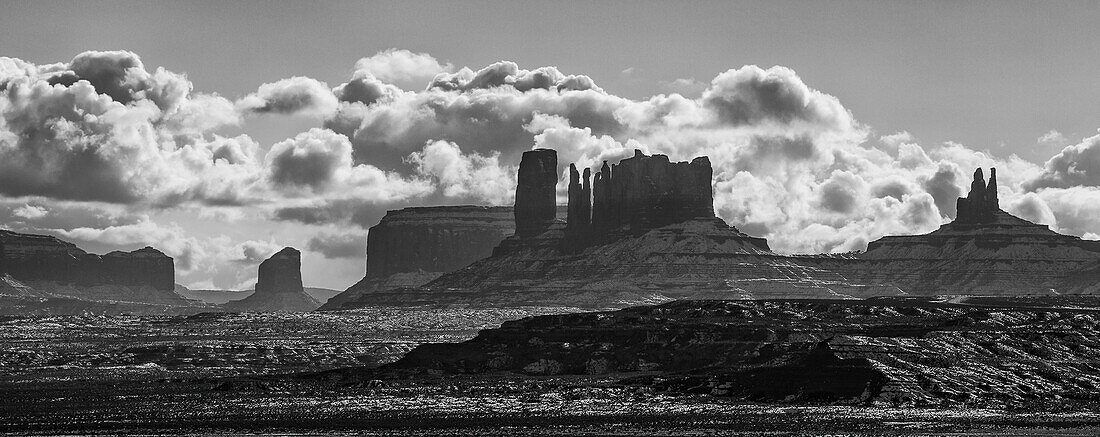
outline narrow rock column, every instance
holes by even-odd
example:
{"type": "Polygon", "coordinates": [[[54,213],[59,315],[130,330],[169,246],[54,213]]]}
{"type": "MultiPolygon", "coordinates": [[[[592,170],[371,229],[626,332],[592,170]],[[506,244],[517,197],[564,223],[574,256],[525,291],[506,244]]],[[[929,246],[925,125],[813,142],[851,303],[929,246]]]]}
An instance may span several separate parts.
{"type": "Polygon", "coordinates": [[[544,231],[554,219],[556,214],[555,187],[558,177],[556,151],[548,149],[536,149],[523,153],[519,169],[515,203],[516,234],[521,238],[529,238],[537,235],[544,231]]]}

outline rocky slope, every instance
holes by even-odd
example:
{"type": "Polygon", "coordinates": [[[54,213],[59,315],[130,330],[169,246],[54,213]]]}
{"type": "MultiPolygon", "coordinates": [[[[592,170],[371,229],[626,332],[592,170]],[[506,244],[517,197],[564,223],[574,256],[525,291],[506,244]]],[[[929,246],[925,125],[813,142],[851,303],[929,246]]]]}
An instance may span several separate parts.
{"type": "Polygon", "coordinates": [[[385,370],[390,372],[463,373],[513,372],[532,375],[645,373],[626,382],[661,390],[729,396],[764,402],[1003,407],[1020,408],[1069,402],[1079,406],[1100,401],[1100,338],[1098,309],[1080,309],[1083,303],[1095,308],[1099,302],[1003,302],[951,303],[917,299],[883,298],[869,300],[735,301],[685,301],[606,312],[542,316],[504,323],[500,328],[486,330],[465,343],[422,345],[385,370]]]}
{"type": "Polygon", "coordinates": [[[297,249],[286,247],[259,264],[256,288],[254,293],[243,299],[226,303],[224,307],[231,311],[268,312],[290,312],[311,311],[318,308],[322,304],[306,293],[302,284],[301,273],[301,253],[297,249]]]}
{"type": "Polygon", "coordinates": [[[441,303],[478,302],[499,302],[505,304],[548,304],[559,302],[591,307],[612,307],[677,299],[722,298],[848,298],[900,294],[895,288],[865,286],[848,280],[840,275],[794,258],[773,254],[763,239],[747,236],[718,218],[689,220],[651,230],[637,237],[625,236],[606,244],[591,246],[578,252],[563,251],[558,248],[564,228],[554,226],[540,237],[543,244],[511,238],[502,242],[493,256],[431,282],[423,287],[423,291],[403,290],[387,296],[375,295],[377,300],[410,298],[441,303]]]}

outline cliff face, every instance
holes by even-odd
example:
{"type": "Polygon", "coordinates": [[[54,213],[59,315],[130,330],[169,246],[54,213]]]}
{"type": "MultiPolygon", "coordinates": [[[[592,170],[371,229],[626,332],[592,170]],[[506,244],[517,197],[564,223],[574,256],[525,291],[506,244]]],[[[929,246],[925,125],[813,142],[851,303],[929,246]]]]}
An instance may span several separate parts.
{"type": "Polygon", "coordinates": [[[696,158],[690,162],[670,162],[666,155],[647,156],[636,150],[634,156],[609,166],[606,161],[593,182],[592,225],[596,233],[604,233],[626,226],[635,234],[691,219],[713,217],[712,169],[708,157],[696,158]]]}
{"type": "Polygon", "coordinates": [[[318,308],[321,304],[305,292],[302,282],[301,273],[301,254],[297,249],[286,247],[259,264],[256,290],[253,294],[242,300],[229,302],[225,306],[227,310],[238,311],[269,312],[294,312],[311,311],[318,308]]]}
{"type": "Polygon", "coordinates": [[[0,229],[0,274],[7,274],[17,280],[29,282],[44,281],[77,286],[104,286],[108,285],[145,286],[164,291],[174,291],[174,266],[172,258],[157,250],[149,247],[130,252],[115,251],[104,255],[89,254],[74,245],[51,236],[17,233],[0,229]]]}
{"type": "Polygon", "coordinates": [[[475,261],[489,256],[500,242],[515,231],[514,208],[509,206],[440,206],[407,208],[388,212],[379,223],[371,228],[368,235],[366,274],[363,280],[326,302],[322,309],[337,309],[354,305],[363,294],[383,290],[401,289],[420,286],[446,273],[466,266],[475,261]]]}
{"type": "Polygon", "coordinates": [[[543,149],[537,149],[523,153],[518,173],[518,182],[515,199],[515,209],[516,235],[522,238],[527,238],[537,235],[546,229],[555,218],[556,210],[555,187],[558,179],[557,162],[557,156],[555,150],[543,149]]]}
{"type": "Polygon", "coordinates": [[[388,212],[378,224],[370,228],[367,243],[366,278],[382,278],[401,273],[430,272],[447,272],[463,267],[474,261],[488,256],[499,242],[514,232],[513,207],[455,206],[407,208],[388,212]]]}

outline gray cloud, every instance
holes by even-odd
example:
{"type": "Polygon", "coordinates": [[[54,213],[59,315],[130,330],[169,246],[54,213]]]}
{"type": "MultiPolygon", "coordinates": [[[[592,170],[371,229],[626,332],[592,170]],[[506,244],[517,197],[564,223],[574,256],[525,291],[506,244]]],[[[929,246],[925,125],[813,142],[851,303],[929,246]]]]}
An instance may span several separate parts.
{"type": "Polygon", "coordinates": [[[332,234],[322,233],[315,236],[310,239],[307,246],[308,250],[321,253],[326,258],[334,259],[337,258],[348,258],[361,259],[365,256],[366,250],[366,240],[364,235],[356,234],[332,234]]]}
{"type": "Polygon", "coordinates": [[[810,89],[798,77],[794,71],[784,67],[774,67],[764,70],[754,65],[735,70],[730,70],[717,76],[703,93],[702,102],[704,106],[714,111],[722,122],[737,125],[755,124],[768,122],[787,123],[799,121],[824,124],[842,128],[852,124],[848,113],[835,98],[810,89]]]}
{"type": "Polygon", "coordinates": [[[963,191],[959,180],[957,167],[951,164],[945,163],[941,163],[936,170],[934,174],[923,182],[924,189],[933,197],[935,204],[943,217],[954,217],[956,214],[957,202],[957,198],[963,195],[963,191]]]}
{"type": "Polygon", "coordinates": [[[337,99],[328,86],[321,82],[307,77],[297,76],[261,85],[256,92],[245,97],[237,102],[238,107],[243,110],[258,113],[270,113],[285,114],[308,113],[326,115],[335,111],[337,104],[337,99]]]}
{"type": "Polygon", "coordinates": [[[1024,184],[1024,190],[1033,191],[1045,188],[1067,188],[1075,186],[1100,186],[1100,135],[1083,139],[1079,144],[1065,147],[1061,152],[1046,161],[1042,173],[1024,184]]]}

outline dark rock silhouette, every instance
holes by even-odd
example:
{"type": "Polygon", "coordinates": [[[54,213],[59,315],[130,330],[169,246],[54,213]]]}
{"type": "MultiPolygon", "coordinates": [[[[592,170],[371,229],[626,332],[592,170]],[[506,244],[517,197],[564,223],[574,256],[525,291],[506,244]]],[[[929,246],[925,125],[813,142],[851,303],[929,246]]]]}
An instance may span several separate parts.
{"type": "Polygon", "coordinates": [[[567,219],[566,235],[563,243],[566,250],[572,251],[587,245],[592,236],[591,229],[591,215],[592,203],[590,179],[591,175],[589,168],[584,169],[583,175],[577,171],[575,164],[570,164],[569,173],[570,171],[568,190],[567,219]]]}
{"type": "Polygon", "coordinates": [[[6,274],[20,281],[45,281],[77,286],[144,286],[163,291],[171,291],[175,288],[173,259],[156,249],[147,247],[130,252],[115,251],[102,255],[89,254],[70,243],[51,236],[20,233],[0,229],[0,274],[6,274]]]}
{"type": "Polygon", "coordinates": [[[382,374],[461,374],[592,375],[646,372],[619,382],[666,392],[726,396],[760,402],[927,406],[942,405],[1024,406],[1053,395],[1093,399],[1092,384],[1079,381],[1099,374],[1091,364],[1100,350],[1100,340],[1092,334],[1100,316],[1093,310],[1059,308],[1073,300],[1003,299],[975,299],[949,303],[930,299],[906,297],[859,300],[791,300],[735,301],[683,300],[655,306],[646,305],[613,311],[537,316],[503,323],[499,328],[482,330],[475,338],[462,343],[422,344],[394,363],[382,367],[382,374]]]}
{"type": "Polygon", "coordinates": [[[301,272],[301,252],[291,247],[285,247],[261,263],[258,268],[256,289],[253,294],[242,300],[230,302],[224,306],[229,310],[263,312],[271,311],[288,312],[312,311],[320,306],[318,302],[305,292],[302,281],[301,272]]]}
{"type": "Polygon", "coordinates": [[[970,191],[966,198],[960,197],[957,201],[957,214],[955,222],[961,224],[989,223],[993,221],[995,213],[999,210],[999,202],[997,193],[996,168],[991,168],[990,173],[990,178],[987,185],[984,179],[982,169],[978,167],[975,171],[970,191]]]}
{"type": "Polygon", "coordinates": [[[321,309],[338,309],[348,306],[355,306],[355,301],[365,293],[423,285],[445,273],[456,270],[488,256],[503,239],[515,233],[514,209],[510,206],[463,206],[414,207],[389,211],[378,224],[370,228],[367,240],[366,276],[339,295],[329,299],[321,309]]]}
{"type": "Polygon", "coordinates": [[[304,293],[301,275],[301,253],[297,249],[286,247],[259,264],[256,288],[256,293],[261,294],[288,293],[304,293]]]}
{"type": "Polygon", "coordinates": [[[388,212],[377,225],[370,228],[367,240],[367,254],[366,277],[379,278],[399,273],[422,272],[447,272],[463,267],[474,261],[488,256],[500,241],[514,232],[513,207],[458,206],[417,207],[388,212]]]}
{"type": "Polygon", "coordinates": [[[635,155],[609,166],[605,161],[593,184],[592,226],[597,233],[604,233],[625,227],[630,233],[639,234],[649,230],[691,219],[713,217],[712,169],[708,157],[696,158],[690,162],[670,162],[666,155],[647,156],[636,149],[635,155]]]}
{"type": "Polygon", "coordinates": [[[546,230],[555,217],[557,208],[556,203],[555,187],[558,179],[557,160],[556,151],[548,149],[536,149],[523,153],[519,168],[515,202],[516,235],[522,238],[530,238],[546,230]]]}
{"type": "Polygon", "coordinates": [[[891,284],[908,293],[921,295],[948,294],[1008,295],[1070,293],[1088,291],[1088,286],[1081,279],[1093,276],[1084,272],[1095,266],[1100,268],[1100,241],[1090,241],[1052,231],[1048,226],[1032,223],[999,209],[995,170],[991,171],[989,182],[984,181],[982,170],[977,169],[968,197],[958,199],[958,215],[955,220],[930,233],[922,235],[887,236],[869,243],[866,252],[849,259],[817,257],[819,267],[839,272],[856,281],[868,284],[891,284]]]}

